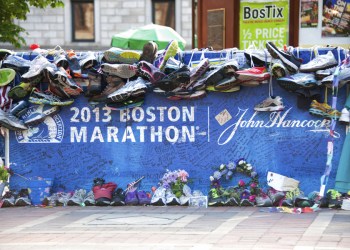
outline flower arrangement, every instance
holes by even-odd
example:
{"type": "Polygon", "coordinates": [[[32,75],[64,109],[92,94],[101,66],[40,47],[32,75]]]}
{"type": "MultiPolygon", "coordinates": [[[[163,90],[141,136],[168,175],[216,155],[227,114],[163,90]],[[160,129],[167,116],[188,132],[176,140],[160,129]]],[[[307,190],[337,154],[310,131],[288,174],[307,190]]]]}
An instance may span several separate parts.
{"type": "Polygon", "coordinates": [[[189,175],[185,170],[177,170],[171,171],[167,169],[165,174],[163,176],[160,181],[160,185],[164,187],[165,189],[169,189],[170,188],[176,197],[179,198],[183,195],[183,189],[184,185],[188,183],[188,179],[189,175]]]}
{"type": "Polygon", "coordinates": [[[241,158],[234,162],[232,161],[227,164],[221,164],[217,170],[216,169],[211,177],[210,175],[211,188],[214,188],[218,194],[227,197],[234,197],[237,201],[242,200],[248,200],[251,202],[255,202],[256,195],[258,195],[259,191],[259,184],[258,175],[254,167],[243,158],[241,158]],[[243,174],[250,177],[250,181],[246,183],[244,180],[240,179],[235,186],[225,189],[221,187],[221,181],[224,180],[228,181],[232,179],[235,172],[243,174]]]}
{"type": "Polygon", "coordinates": [[[7,182],[9,177],[11,174],[10,168],[4,165],[4,164],[1,158],[0,163],[0,181],[4,183],[6,183],[7,182]]]}

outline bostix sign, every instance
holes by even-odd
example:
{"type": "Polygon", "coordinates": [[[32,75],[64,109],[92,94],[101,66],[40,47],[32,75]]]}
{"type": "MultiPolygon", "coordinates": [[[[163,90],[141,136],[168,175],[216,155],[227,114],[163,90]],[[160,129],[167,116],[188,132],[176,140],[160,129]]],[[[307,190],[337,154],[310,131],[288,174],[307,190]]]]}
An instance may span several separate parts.
{"type": "MultiPolygon", "coordinates": [[[[122,110],[113,110],[103,105],[90,107],[86,97],[80,95],[71,106],[63,107],[59,113],[46,119],[41,124],[30,127],[27,131],[10,133],[10,160],[14,171],[25,177],[39,176],[54,179],[54,191],[60,190],[71,191],[82,188],[91,189],[94,178],[101,177],[108,181],[113,181],[123,188],[130,182],[144,175],[140,189],[150,191],[152,186],[157,186],[160,179],[167,169],[171,170],[184,169],[190,174],[191,187],[206,193],[210,188],[209,176],[222,164],[244,158],[256,168],[262,186],[266,188],[266,177],[268,170],[299,180],[301,188],[305,193],[319,189],[321,176],[325,168],[327,140],[330,122],[311,115],[306,110],[297,108],[295,96],[281,89],[276,85],[274,93],[283,97],[285,110],[281,112],[255,112],[253,106],[267,97],[268,85],[262,85],[254,88],[244,88],[234,93],[208,93],[207,97],[197,100],[172,101],[153,93],[147,93],[143,106],[122,110]]],[[[344,126],[338,125],[334,137],[335,143],[334,164],[335,168],[331,174],[329,186],[334,184],[336,169],[345,134],[344,126]]],[[[18,189],[27,185],[26,180],[14,174],[11,178],[12,188],[18,189]]],[[[235,176],[232,181],[223,185],[235,185],[242,176],[235,176]]],[[[344,97],[339,95],[339,103],[343,103],[344,97]]]]}
{"type": "Polygon", "coordinates": [[[279,48],[283,47],[283,45],[288,44],[289,14],[288,0],[282,0],[280,1],[241,1],[240,6],[240,49],[247,49],[249,46],[253,46],[258,49],[264,49],[267,41],[271,41],[279,48]]]}

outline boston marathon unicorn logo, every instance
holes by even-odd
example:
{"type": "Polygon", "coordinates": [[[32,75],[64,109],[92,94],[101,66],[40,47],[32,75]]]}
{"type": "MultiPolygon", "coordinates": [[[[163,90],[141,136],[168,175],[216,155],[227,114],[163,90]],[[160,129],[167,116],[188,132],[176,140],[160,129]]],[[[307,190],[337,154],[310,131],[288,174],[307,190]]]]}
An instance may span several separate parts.
{"type": "MultiPolygon", "coordinates": [[[[41,123],[32,126],[28,126],[28,130],[18,131],[15,132],[16,138],[19,143],[59,143],[63,140],[64,130],[63,122],[60,116],[57,114],[52,116],[47,116],[41,123]]],[[[37,110],[35,107],[30,107],[25,115],[24,119],[30,115],[37,110]]]]}

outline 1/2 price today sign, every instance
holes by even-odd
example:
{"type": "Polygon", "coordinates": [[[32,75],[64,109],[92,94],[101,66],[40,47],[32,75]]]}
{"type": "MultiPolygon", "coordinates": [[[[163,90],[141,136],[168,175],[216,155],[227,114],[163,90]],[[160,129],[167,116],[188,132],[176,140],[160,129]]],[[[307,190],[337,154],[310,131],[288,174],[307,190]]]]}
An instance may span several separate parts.
{"type": "Polygon", "coordinates": [[[288,0],[272,1],[249,1],[241,1],[240,8],[240,49],[246,49],[252,45],[258,49],[262,49],[265,48],[266,42],[269,41],[274,42],[276,46],[280,48],[287,43],[288,39],[289,15],[288,0]]]}

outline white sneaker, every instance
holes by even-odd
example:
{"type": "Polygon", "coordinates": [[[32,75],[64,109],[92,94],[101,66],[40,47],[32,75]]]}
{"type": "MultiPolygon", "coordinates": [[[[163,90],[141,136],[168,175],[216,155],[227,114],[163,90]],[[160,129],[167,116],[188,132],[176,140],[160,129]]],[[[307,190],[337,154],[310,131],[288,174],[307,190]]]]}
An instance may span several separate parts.
{"type": "Polygon", "coordinates": [[[86,194],[86,190],[83,189],[79,189],[74,192],[73,196],[68,199],[67,204],[67,205],[71,206],[82,205],[84,202],[84,198],[86,194]]]}
{"type": "Polygon", "coordinates": [[[165,193],[166,195],[166,204],[169,205],[180,205],[180,201],[179,200],[175,195],[170,188],[168,189],[167,189],[165,193]]]}
{"type": "Polygon", "coordinates": [[[260,103],[255,106],[254,109],[256,111],[282,111],[284,110],[284,106],[282,100],[282,99],[280,96],[272,97],[271,96],[269,97],[260,103]]]}
{"type": "Polygon", "coordinates": [[[91,192],[88,192],[84,198],[84,204],[88,206],[96,205],[95,204],[95,200],[93,191],[89,191],[91,192]]]}
{"type": "Polygon", "coordinates": [[[41,81],[43,77],[43,73],[42,73],[44,69],[45,68],[51,65],[47,58],[41,55],[36,56],[31,62],[30,68],[29,69],[26,73],[22,75],[22,80],[26,80],[30,82],[37,83],[41,81]]]}
{"type": "Polygon", "coordinates": [[[191,193],[191,190],[189,186],[185,184],[183,188],[183,194],[179,199],[180,205],[184,206],[188,206],[189,205],[189,201],[191,197],[193,197],[191,193]]]}
{"type": "Polygon", "coordinates": [[[349,125],[350,121],[350,113],[348,109],[347,108],[343,108],[341,112],[341,115],[339,119],[339,122],[348,123],[349,125]]]}
{"type": "Polygon", "coordinates": [[[329,68],[337,65],[338,63],[332,52],[333,51],[328,51],[328,53],[324,55],[319,55],[317,56],[309,62],[301,65],[299,71],[302,72],[314,72],[318,70],[329,68]]]}
{"type": "Polygon", "coordinates": [[[164,187],[160,187],[156,189],[152,197],[151,201],[151,205],[162,206],[164,206],[166,204],[165,197],[165,189],[164,187]]]}

